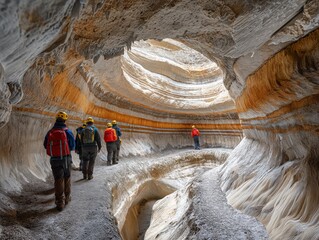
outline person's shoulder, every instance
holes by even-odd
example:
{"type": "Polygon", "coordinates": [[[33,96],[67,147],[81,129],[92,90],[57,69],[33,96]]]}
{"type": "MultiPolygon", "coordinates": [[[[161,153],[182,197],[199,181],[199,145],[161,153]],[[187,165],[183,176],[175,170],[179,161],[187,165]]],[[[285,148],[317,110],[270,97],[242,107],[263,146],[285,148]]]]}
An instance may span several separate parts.
{"type": "Polygon", "coordinates": [[[72,131],[67,127],[65,127],[64,130],[69,134],[73,135],[72,131]]]}
{"type": "Polygon", "coordinates": [[[99,131],[97,127],[95,126],[93,126],[94,132],[98,133],[99,135],[99,131]]]}

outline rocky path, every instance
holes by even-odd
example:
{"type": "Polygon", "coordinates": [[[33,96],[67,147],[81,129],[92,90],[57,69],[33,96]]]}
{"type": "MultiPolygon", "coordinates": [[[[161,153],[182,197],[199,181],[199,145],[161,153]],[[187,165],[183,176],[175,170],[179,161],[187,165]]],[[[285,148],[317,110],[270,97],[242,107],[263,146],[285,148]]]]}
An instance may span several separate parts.
{"type": "Polygon", "coordinates": [[[215,239],[222,240],[239,239],[243,240],[250,239],[254,239],[263,240],[268,239],[268,235],[264,226],[253,217],[243,214],[229,205],[227,204],[227,200],[220,187],[218,168],[208,171],[194,181],[192,186],[195,196],[193,200],[193,204],[195,217],[195,227],[197,228],[196,239],[215,239]]]}
{"type": "MultiPolygon", "coordinates": [[[[0,239],[50,239],[54,240],[65,239],[121,239],[117,228],[116,221],[111,212],[111,195],[108,181],[112,181],[112,177],[125,172],[125,169],[133,169],[134,165],[155,160],[156,161],[166,161],[181,154],[197,155],[206,151],[206,155],[210,150],[195,151],[191,150],[179,150],[149,157],[122,160],[118,165],[108,167],[103,164],[95,167],[94,179],[90,180],[83,180],[82,175],[80,171],[72,171],[72,200],[61,213],[55,209],[54,202],[54,193],[52,179],[46,183],[38,182],[34,184],[30,184],[21,197],[16,195],[15,200],[18,206],[17,214],[15,218],[1,219],[0,232],[0,239]]],[[[253,218],[246,216],[231,208],[227,203],[226,199],[219,186],[218,173],[209,171],[194,182],[194,190],[196,193],[194,199],[194,212],[199,231],[194,234],[194,239],[266,239],[267,234],[262,225],[253,218]]]]}
{"type": "Polygon", "coordinates": [[[79,171],[72,171],[72,200],[61,213],[55,209],[53,184],[37,183],[32,189],[28,189],[17,201],[20,205],[16,219],[6,222],[11,226],[3,228],[0,239],[50,239],[54,240],[65,239],[121,239],[115,224],[115,220],[109,211],[111,198],[103,176],[109,171],[105,167],[101,166],[95,168],[94,180],[82,180],[82,173],[79,171]]]}

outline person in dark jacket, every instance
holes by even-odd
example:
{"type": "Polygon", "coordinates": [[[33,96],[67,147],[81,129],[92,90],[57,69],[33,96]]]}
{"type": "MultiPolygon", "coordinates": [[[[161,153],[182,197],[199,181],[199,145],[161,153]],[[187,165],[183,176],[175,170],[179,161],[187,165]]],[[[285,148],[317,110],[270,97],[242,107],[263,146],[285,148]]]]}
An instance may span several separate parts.
{"type": "Polygon", "coordinates": [[[89,180],[93,179],[93,173],[95,161],[98,152],[100,152],[101,148],[101,140],[100,135],[98,130],[94,125],[94,121],[92,117],[89,117],[86,122],[87,126],[83,129],[81,134],[82,152],[83,165],[82,167],[83,179],[87,179],[89,180]]]}
{"type": "Polygon", "coordinates": [[[120,137],[122,136],[121,129],[118,127],[117,122],[118,121],[114,120],[112,122],[112,128],[115,129],[117,137],[117,140],[115,141],[116,149],[114,154],[113,155],[113,164],[117,164],[119,160],[119,155],[121,143],[121,141],[120,137]]]}
{"type": "Polygon", "coordinates": [[[52,129],[48,131],[45,137],[43,144],[45,149],[47,149],[47,153],[51,156],[50,161],[52,172],[54,177],[55,199],[56,206],[59,211],[62,211],[64,207],[68,204],[71,199],[71,166],[72,160],[71,155],[71,151],[75,149],[75,143],[74,136],[71,130],[67,128],[65,123],[69,116],[64,112],[59,112],[56,116],[56,121],[52,129]],[[62,135],[61,139],[67,139],[65,145],[64,144],[65,149],[61,149],[62,144],[56,145],[53,144],[56,138],[54,140],[54,132],[59,132],[59,130],[62,135]],[[65,134],[63,134],[64,130],[65,134]]]}
{"type": "Polygon", "coordinates": [[[82,171],[83,160],[82,153],[82,149],[81,136],[82,130],[86,127],[87,123],[86,125],[86,121],[87,120],[83,121],[83,125],[77,128],[76,131],[76,136],[75,140],[76,144],[75,152],[79,155],[80,162],[79,166],[79,170],[82,171]]]}

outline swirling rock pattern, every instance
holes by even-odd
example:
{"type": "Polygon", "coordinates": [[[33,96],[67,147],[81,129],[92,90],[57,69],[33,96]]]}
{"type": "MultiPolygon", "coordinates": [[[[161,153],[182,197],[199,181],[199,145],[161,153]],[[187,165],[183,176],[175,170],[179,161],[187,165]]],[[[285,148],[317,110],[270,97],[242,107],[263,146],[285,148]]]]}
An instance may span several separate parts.
{"type": "Polygon", "coordinates": [[[278,239],[294,236],[307,239],[318,238],[318,212],[315,207],[319,202],[317,191],[318,183],[318,93],[318,72],[319,4],[317,0],[252,1],[208,0],[151,1],[143,0],[112,1],[52,0],[29,0],[25,1],[0,1],[0,135],[0,181],[2,192],[20,190],[23,184],[34,177],[45,179],[50,171],[48,162],[43,162],[44,154],[41,144],[44,135],[52,123],[56,111],[63,109],[70,114],[69,126],[74,130],[86,116],[93,116],[102,132],[108,120],[116,119],[120,122],[124,133],[123,155],[141,155],[171,147],[183,147],[192,145],[189,135],[190,125],[196,123],[203,133],[202,140],[206,146],[235,147],[244,138],[231,154],[221,172],[222,186],[232,204],[262,221],[273,238],[278,239]]]}

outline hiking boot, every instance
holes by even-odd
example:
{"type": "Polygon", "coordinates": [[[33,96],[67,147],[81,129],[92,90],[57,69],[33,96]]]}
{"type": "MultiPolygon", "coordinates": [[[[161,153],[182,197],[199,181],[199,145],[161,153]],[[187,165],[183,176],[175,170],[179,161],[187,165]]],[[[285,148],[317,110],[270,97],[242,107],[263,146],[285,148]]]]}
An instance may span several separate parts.
{"type": "Polygon", "coordinates": [[[63,206],[59,205],[57,207],[56,205],[56,209],[59,211],[62,211],[63,210],[63,206]]]}
{"type": "Polygon", "coordinates": [[[109,161],[107,161],[107,166],[110,166],[111,164],[111,162],[109,161]]]}
{"type": "Polygon", "coordinates": [[[89,175],[91,176],[88,176],[88,180],[89,180],[93,179],[93,175],[89,175]]]}
{"type": "Polygon", "coordinates": [[[113,164],[118,164],[118,161],[114,161],[113,164]]]}
{"type": "Polygon", "coordinates": [[[85,174],[83,174],[83,179],[87,179],[87,175],[85,174]]]}
{"type": "Polygon", "coordinates": [[[65,205],[67,205],[71,200],[71,196],[67,197],[65,199],[65,205]]]}

